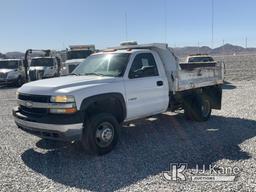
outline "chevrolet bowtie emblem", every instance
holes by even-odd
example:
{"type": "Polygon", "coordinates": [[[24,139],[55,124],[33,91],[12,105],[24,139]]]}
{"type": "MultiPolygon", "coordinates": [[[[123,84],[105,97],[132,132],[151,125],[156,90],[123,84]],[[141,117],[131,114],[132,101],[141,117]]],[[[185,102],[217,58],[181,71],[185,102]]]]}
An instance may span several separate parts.
{"type": "Polygon", "coordinates": [[[32,108],[33,104],[34,103],[29,102],[25,102],[25,106],[29,108],[32,108]]]}

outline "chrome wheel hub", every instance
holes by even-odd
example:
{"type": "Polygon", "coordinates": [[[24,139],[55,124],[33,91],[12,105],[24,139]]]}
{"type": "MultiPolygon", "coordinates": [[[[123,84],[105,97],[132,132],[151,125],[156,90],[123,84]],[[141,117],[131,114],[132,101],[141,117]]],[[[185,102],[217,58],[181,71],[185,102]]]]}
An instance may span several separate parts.
{"type": "Polygon", "coordinates": [[[102,123],[97,127],[96,134],[96,141],[97,145],[101,147],[105,147],[109,146],[112,142],[114,137],[114,127],[108,122],[104,122],[102,123]]]}

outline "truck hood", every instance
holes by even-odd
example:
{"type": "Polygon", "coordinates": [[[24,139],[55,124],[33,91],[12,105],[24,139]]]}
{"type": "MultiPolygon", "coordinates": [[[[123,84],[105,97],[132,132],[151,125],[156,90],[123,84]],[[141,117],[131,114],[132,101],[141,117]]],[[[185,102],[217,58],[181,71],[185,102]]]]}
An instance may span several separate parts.
{"type": "Polygon", "coordinates": [[[121,78],[110,77],[92,76],[64,76],[66,77],[61,77],[42,80],[31,82],[26,84],[21,87],[18,91],[25,94],[48,95],[65,94],[70,93],[77,90],[102,84],[110,83],[119,79],[121,78]]]}
{"type": "Polygon", "coordinates": [[[16,69],[0,69],[0,73],[10,73],[8,72],[16,71],[16,69]]]}

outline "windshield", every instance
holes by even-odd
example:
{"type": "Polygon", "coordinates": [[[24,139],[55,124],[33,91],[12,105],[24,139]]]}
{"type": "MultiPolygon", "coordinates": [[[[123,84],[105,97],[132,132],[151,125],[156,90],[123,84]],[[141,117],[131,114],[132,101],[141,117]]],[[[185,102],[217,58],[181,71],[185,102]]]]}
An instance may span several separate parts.
{"type": "Polygon", "coordinates": [[[85,61],[80,64],[79,65],[73,72],[73,74],[80,75],[97,75],[106,76],[119,77],[123,75],[125,71],[126,67],[128,63],[130,54],[128,53],[123,53],[119,54],[101,54],[88,57],[85,61]]]}
{"type": "Polygon", "coordinates": [[[91,55],[92,53],[92,51],[90,50],[77,50],[75,51],[69,51],[67,54],[67,58],[68,60],[75,59],[84,59],[91,55]]]}
{"type": "Polygon", "coordinates": [[[0,61],[0,69],[17,69],[18,67],[18,65],[19,61],[0,61]]]}
{"type": "Polygon", "coordinates": [[[189,61],[187,62],[213,62],[214,61],[213,58],[209,57],[193,57],[189,58],[189,61]]]}
{"type": "Polygon", "coordinates": [[[30,67],[31,66],[44,66],[48,67],[53,66],[54,63],[53,58],[38,58],[36,59],[32,59],[30,67]]]}

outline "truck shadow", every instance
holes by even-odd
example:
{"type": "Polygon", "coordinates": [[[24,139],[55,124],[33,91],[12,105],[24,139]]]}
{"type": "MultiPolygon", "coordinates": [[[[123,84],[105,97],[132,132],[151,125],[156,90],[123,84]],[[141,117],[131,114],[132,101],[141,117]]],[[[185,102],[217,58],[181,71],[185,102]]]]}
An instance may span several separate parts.
{"type": "Polygon", "coordinates": [[[71,187],[96,191],[111,191],[120,189],[131,185],[150,176],[158,175],[165,171],[169,171],[169,163],[188,163],[188,168],[193,169],[198,165],[208,165],[216,163],[218,160],[227,159],[238,161],[251,158],[250,154],[242,150],[239,145],[246,140],[256,136],[256,121],[242,119],[217,116],[213,116],[211,120],[207,122],[201,123],[185,121],[182,115],[173,115],[163,114],[145,120],[137,121],[128,126],[124,126],[119,145],[110,154],[103,156],[91,156],[84,153],[80,145],[76,144],[59,143],[55,144],[40,140],[37,146],[49,150],[41,153],[32,149],[25,151],[22,155],[22,159],[28,167],[54,181],[65,185],[71,187]]]}
{"type": "Polygon", "coordinates": [[[236,89],[237,87],[231,83],[227,81],[225,81],[223,85],[223,89],[230,90],[236,89]]]}

